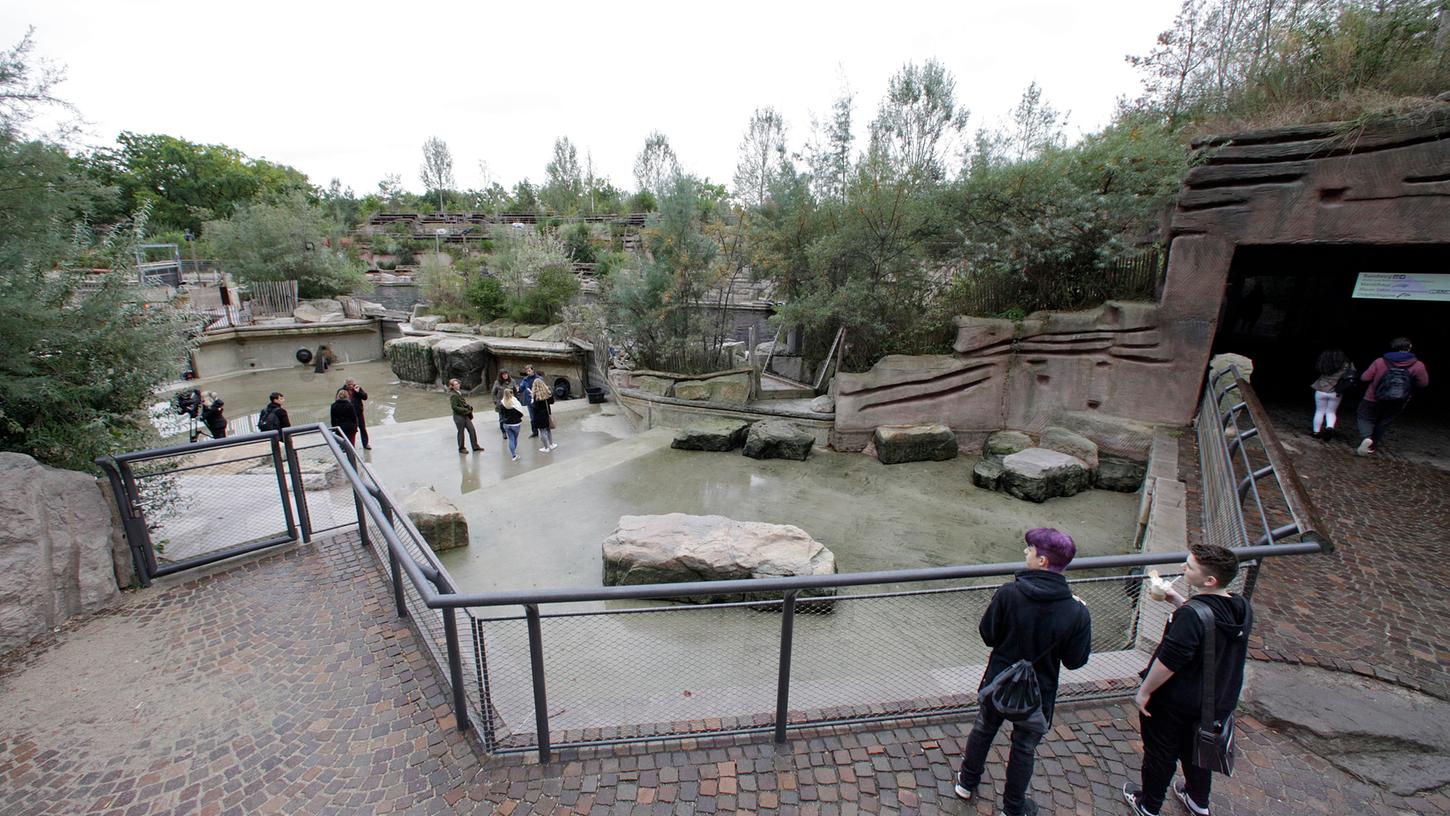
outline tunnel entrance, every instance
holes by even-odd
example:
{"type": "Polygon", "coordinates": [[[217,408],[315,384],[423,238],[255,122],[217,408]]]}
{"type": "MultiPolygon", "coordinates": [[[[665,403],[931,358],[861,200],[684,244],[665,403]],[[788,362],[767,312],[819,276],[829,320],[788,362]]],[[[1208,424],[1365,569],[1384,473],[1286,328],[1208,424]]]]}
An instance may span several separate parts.
{"type": "MultiPolygon", "coordinates": [[[[1212,353],[1234,352],[1254,360],[1253,384],[1283,432],[1306,435],[1314,412],[1310,384],[1315,378],[1314,364],[1320,352],[1331,347],[1344,350],[1360,372],[1387,350],[1393,337],[1408,336],[1430,372],[1431,387],[1416,394],[1390,434],[1388,449],[1410,458],[1450,467],[1450,390],[1443,385],[1450,374],[1450,302],[1403,299],[1373,299],[1353,296],[1360,273],[1450,273],[1450,245],[1239,245],[1234,253],[1212,353]]],[[[1347,394],[1339,411],[1342,442],[1357,441],[1353,421],[1360,394],[1347,394]]]]}

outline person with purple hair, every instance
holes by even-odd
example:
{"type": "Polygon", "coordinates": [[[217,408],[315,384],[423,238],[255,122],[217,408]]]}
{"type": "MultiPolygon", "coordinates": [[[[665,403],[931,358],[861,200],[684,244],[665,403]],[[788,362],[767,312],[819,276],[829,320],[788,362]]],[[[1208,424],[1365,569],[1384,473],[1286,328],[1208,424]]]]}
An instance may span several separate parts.
{"type": "MultiPolygon", "coordinates": [[[[1069,535],[1052,528],[1035,528],[1025,532],[1025,568],[996,591],[978,626],[983,642],[992,650],[978,690],[1019,660],[1031,661],[1040,691],[1046,726],[1050,728],[1061,666],[1076,670],[1086,664],[1091,650],[1091,617],[1085,604],[1072,593],[1063,572],[1076,554],[1076,545],[1069,535]]],[[[1004,813],[1008,816],[1030,816],[1038,812],[1036,804],[1025,795],[1033,772],[1035,750],[1046,730],[1026,719],[1013,725],[1003,798],[1004,813]]],[[[979,705],[977,718],[967,740],[962,764],[954,784],[957,797],[974,802],[991,745],[1005,718],[989,705],[979,705]]]]}

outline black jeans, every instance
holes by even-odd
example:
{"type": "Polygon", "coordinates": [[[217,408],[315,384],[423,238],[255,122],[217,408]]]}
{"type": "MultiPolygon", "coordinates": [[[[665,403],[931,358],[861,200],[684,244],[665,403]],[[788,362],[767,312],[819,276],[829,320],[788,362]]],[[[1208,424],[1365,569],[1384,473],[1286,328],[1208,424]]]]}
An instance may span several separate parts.
{"type": "Polygon", "coordinates": [[[1370,438],[1377,448],[1384,434],[1393,421],[1405,410],[1408,400],[1400,400],[1379,402],[1361,399],[1356,412],[1357,425],[1361,438],[1370,438]]]}
{"type": "MultiPolygon", "coordinates": [[[[1026,793],[1034,768],[1034,752],[1044,735],[1029,731],[1013,724],[1011,742],[1002,806],[1007,814],[1019,814],[1023,812],[1026,793]]],[[[981,781],[987,756],[994,738],[1004,721],[1001,715],[983,706],[967,739],[959,780],[962,786],[971,789],[981,781]]]]}
{"type": "Polygon", "coordinates": [[[1208,807],[1211,788],[1211,772],[1192,764],[1194,737],[1199,713],[1150,706],[1151,717],[1139,717],[1144,752],[1141,777],[1142,796],[1141,804],[1152,812],[1160,812],[1177,765],[1182,764],[1186,791],[1194,803],[1202,807],[1208,807]]]}
{"type": "Polygon", "coordinates": [[[463,415],[454,414],[453,417],[456,429],[457,444],[460,451],[465,450],[464,445],[464,434],[466,430],[472,449],[481,449],[476,436],[476,431],[471,418],[463,415]]]}

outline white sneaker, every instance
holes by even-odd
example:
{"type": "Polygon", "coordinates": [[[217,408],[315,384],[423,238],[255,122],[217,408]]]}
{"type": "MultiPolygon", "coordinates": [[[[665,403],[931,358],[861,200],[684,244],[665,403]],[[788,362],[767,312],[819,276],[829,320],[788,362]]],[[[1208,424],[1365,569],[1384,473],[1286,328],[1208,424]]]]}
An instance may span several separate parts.
{"type": "Polygon", "coordinates": [[[516,462],[518,461],[518,456],[515,454],[511,456],[511,461],[516,462]]]}
{"type": "Polygon", "coordinates": [[[1356,454],[1363,456],[1371,455],[1375,452],[1372,438],[1366,437],[1356,449],[1356,454]]]}
{"type": "Polygon", "coordinates": [[[548,453],[551,449],[547,447],[542,447],[539,449],[537,449],[541,452],[548,453]]]}
{"type": "Polygon", "coordinates": [[[1181,783],[1174,783],[1173,788],[1173,792],[1176,797],[1189,812],[1195,816],[1210,816],[1210,810],[1206,807],[1199,806],[1186,792],[1185,786],[1181,783]]]}
{"type": "Polygon", "coordinates": [[[549,447],[550,450],[556,449],[558,447],[557,443],[551,443],[549,447]]]}

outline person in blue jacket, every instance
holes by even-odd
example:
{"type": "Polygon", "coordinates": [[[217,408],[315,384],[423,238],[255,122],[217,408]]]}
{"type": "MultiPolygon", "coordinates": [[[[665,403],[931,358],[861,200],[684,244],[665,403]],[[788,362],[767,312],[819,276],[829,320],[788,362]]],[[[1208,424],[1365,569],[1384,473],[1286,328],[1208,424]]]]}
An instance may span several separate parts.
{"type": "Polygon", "coordinates": [[[524,376],[519,383],[518,398],[524,409],[523,413],[530,416],[531,433],[529,437],[534,438],[539,436],[539,430],[533,423],[532,414],[529,409],[532,403],[532,387],[534,382],[539,379],[532,365],[526,365],[524,369],[524,376]]]}

